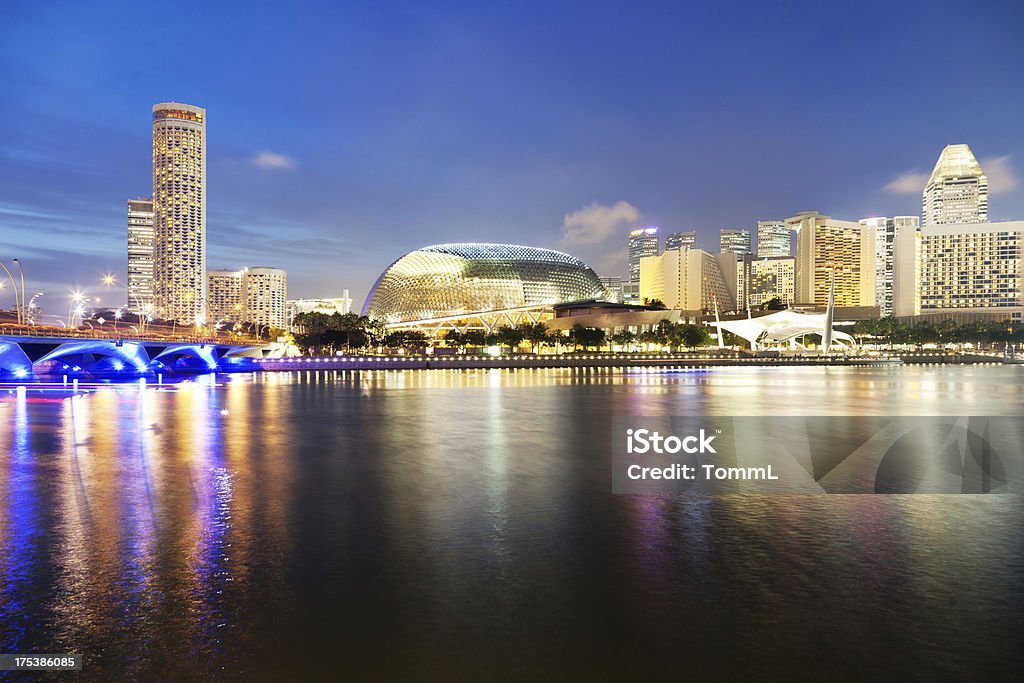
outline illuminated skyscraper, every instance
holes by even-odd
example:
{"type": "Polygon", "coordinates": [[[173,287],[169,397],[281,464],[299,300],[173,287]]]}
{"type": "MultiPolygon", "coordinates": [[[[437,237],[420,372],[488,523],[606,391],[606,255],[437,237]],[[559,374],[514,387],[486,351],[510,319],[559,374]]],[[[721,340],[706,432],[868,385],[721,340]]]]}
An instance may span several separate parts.
{"type": "Polygon", "coordinates": [[[153,223],[154,227],[153,270],[153,294],[156,313],[161,318],[190,323],[206,320],[206,112],[203,108],[177,103],[160,103],[153,106],[153,223]]]}
{"type": "Polygon", "coordinates": [[[147,198],[128,200],[127,237],[127,271],[128,305],[129,309],[138,312],[145,310],[153,301],[152,283],[153,279],[154,219],[152,199],[147,198]]]}
{"type": "Polygon", "coordinates": [[[874,230],[858,223],[838,220],[811,211],[801,213],[785,221],[797,234],[797,246],[795,272],[795,304],[827,305],[833,270],[835,274],[835,302],[838,307],[875,306],[875,253],[874,230]]]}
{"type": "Polygon", "coordinates": [[[242,321],[279,329],[287,329],[287,272],[279,268],[256,267],[244,268],[242,279],[242,321]]]}
{"type": "MultiPolygon", "coordinates": [[[[904,298],[904,304],[899,308],[903,311],[915,309],[913,298],[906,299],[907,296],[913,297],[913,293],[907,289],[914,282],[920,282],[917,249],[917,238],[911,237],[896,241],[897,233],[917,233],[920,222],[916,216],[898,216],[894,218],[879,217],[859,220],[861,225],[874,231],[875,295],[875,303],[879,308],[880,317],[896,315],[896,282],[899,276],[896,271],[901,271],[900,288],[904,298]]],[[[902,313],[909,316],[915,313],[902,313]]],[[[915,306],[919,309],[919,303],[915,306]]]]}
{"type": "Polygon", "coordinates": [[[933,226],[943,224],[961,224],[986,222],[988,218],[988,179],[967,144],[946,145],[940,156],[922,195],[922,226],[933,226]]]}
{"type": "Polygon", "coordinates": [[[208,321],[213,324],[224,323],[229,324],[242,322],[242,270],[216,269],[207,272],[208,321]]]}
{"type": "Polygon", "coordinates": [[[657,256],[659,252],[659,239],[657,226],[647,228],[639,228],[630,232],[628,246],[628,261],[629,279],[631,283],[639,283],[640,277],[640,259],[647,256],[657,256]]]}
{"type": "Polygon", "coordinates": [[[757,256],[764,257],[791,256],[791,231],[784,221],[757,221],[757,256]]]}
{"type": "Polygon", "coordinates": [[[738,259],[753,253],[751,241],[751,233],[749,230],[724,228],[720,230],[720,253],[734,253],[738,259]]]}
{"type": "Polygon", "coordinates": [[[665,248],[666,251],[678,249],[684,247],[692,249],[696,248],[696,232],[691,230],[671,233],[667,236],[665,248]]]}

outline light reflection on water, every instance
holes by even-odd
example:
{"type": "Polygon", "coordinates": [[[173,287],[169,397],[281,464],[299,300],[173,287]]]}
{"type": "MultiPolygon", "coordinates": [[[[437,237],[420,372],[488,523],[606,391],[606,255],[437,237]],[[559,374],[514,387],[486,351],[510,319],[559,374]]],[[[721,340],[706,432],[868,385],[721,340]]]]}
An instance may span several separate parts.
{"type": "Polygon", "coordinates": [[[611,420],[613,415],[822,414],[1021,415],[1024,399],[1022,369],[1001,367],[727,369],[670,373],[597,370],[306,372],[208,377],[173,387],[118,386],[63,401],[11,396],[0,401],[0,615],[4,652],[83,652],[90,677],[265,677],[345,671],[356,677],[538,676],[663,674],[668,665],[688,674],[862,678],[886,672],[997,675],[1022,662],[1016,648],[1024,587],[1023,508],[1018,496],[728,496],[715,499],[611,496],[609,471],[611,420]]]}

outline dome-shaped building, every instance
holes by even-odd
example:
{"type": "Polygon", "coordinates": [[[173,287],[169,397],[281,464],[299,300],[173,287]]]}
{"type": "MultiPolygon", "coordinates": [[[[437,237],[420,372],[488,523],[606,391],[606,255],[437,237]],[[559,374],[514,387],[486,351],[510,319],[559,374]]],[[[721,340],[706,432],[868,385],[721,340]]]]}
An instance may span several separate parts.
{"type": "Polygon", "coordinates": [[[503,244],[467,243],[428,246],[402,256],[384,271],[368,294],[362,314],[389,323],[431,319],[506,309],[554,304],[589,299],[606,299],[607,293],[595,272],[581,261],[567,254],[549,249],[503,244]]]}

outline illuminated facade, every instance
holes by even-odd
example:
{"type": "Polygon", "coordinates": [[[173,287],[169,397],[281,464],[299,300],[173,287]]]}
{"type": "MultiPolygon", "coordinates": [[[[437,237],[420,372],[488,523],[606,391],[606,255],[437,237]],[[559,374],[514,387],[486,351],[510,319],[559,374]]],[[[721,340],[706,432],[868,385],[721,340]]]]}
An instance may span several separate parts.
{"type": "Polygon", "coordinates": [[[927,227],[944,224],[982,223],[988,221],[988,179],[967,144],[953,144],[944,148],[923,191],[922,200],[922,225],[927,227]]]}
{"type": "Polygon", "coordinates": [[[153,133],[152,148],[153,170],[153,225],[154,233],[152,290],[156,314],[162,318],[189,323],[206,320],[206,112],[203,108],[177,103],[160,103],[153,106],[153,133]]]}
{"type": "Polygon", "coordinates": [[[283,269],[263,267],[250,267],[243,270],[242,281],[242,313],[243,321],[283,330],[287,327],[286,305],[287,301],[287,273],[283,269]]]}
{"type": "Polygon", "coordinates": [[[242,322],[242,270],[214,269],[207,272],[208,322],[215,324],[224,323],[229,325],[235,323],[242,322]]]}
{"type": "MultiPolygon", "coordinates": [[[[641,261],[640,299],[649,301],[660,300],[668,309],[713,311],[716,301],[720,311],[735,310],[735,290],[732,291],[724,275],[720,258],[702,250],[683,248],[666,251],[663,255],[644,257],[641,261]]],[[[724,259],[735,266],[735,255],[727,254],[724,259]]]]}
{"type": "Polygon", "coordinates": [[[791,306],[794,300],[795,288],[795,258],[788,256],[765,257],[748,257],[745,261],[745,306],[740,307],[760,308],[773,299],[777,299],[785,306],[791,306]]]}
{"type": "Polygon", "coordinates": [[[390,265],[377,280],[367,297],[362,314],[387,323],[395,323],[467,316],[483,312],[550,305],[572,301],[607,298],[607,292],[592,269],[574,257],[558,251],[517,245],[469,243],[436,245],[410,252],[390,265]]]}
{"type": "Polygon", "coordinates": [[[693,249],[696,248],[696,231],[683,231],[670,233],[666,238],[665,251],[680,249],[684,247],[693,249]]]}
{"type": "Polygon", "coordinates": [[[655,256],[659,254],[659,240],[657,227],[650,227],[637,229],[630,232],[628,244],[628,273],[630,282],[638,283],[640,275],[640,259],[649,256],[655,256]]]}
{"type": "Polygon", "coordinates": [[[856,222],[842,221],[814,212],[804,212],[786,220],[786,224],[797,233],[797,247],[795,264],[795,304],[827,305],[833,269],[835,272],[835,304],[840,307],[875,306],[875,243],[873,230],[856,222]]]}
{"type": "Polygon", "coordinates": [[[757,256],[762,257],[770,257],[791,256],[791,230],[784,221],[757,221],[757,256]]]}
{"type": "Polygon", "coordinates": [[[901,258],[897,258],[896,249],[897,244],[896,237],[898,232],[909,233],[919,230],[919,219],[915,216],[898,216],[893,218],[880,217],[861,219],[860,224],[874,232],[875,284],[875,305],[879,307],[880,317],[894,316],[896,299],[895,291],[896,271],[902,267],[904,276],[901,292],[907,295],[908,273],[913,277],[916,258],[913,250],[915,241],[906,239],[901,240],[901,258]]]}
{"type": "Polygon", "coordinates": [[[990,313],[1003,308],[1008,319],[1020,320],[1024,300],[1024,221],[930,226],[921,229],[921,260],[922,266],[921,313],[944,311],[990,313]]]}
{"type": "Polygon", "coordinates": [[[921,232],[917,216],[898,216],[894,219],[893,274],[893,316],[914,316],[921,314],[922,248],[921,232]]]}
{"type": "Polygon", "coordinates": [[[153,301],[153,270],[154,224],[153,201],[147,197],[127,201],[127,270],[128,308],[137,312],[144,311],[153,301]]]}
{"type": "Polygon", "coordinates": [[[750,230],[738,229],[729,229],[725,228],[720,230],[720,253],[734,253],[738,260],[753,253],[751,235],[750,230]]]}
{"type": "Polygon", "coordinates": [[[252,323],[272,328],[285,329],[289,320],[287,314],[287,272],[281,269],[261,267],[250,267],[237,270],[224,269],[208,271],[207,286],[209,306],[209,322],[215,324],[252,323]]]}

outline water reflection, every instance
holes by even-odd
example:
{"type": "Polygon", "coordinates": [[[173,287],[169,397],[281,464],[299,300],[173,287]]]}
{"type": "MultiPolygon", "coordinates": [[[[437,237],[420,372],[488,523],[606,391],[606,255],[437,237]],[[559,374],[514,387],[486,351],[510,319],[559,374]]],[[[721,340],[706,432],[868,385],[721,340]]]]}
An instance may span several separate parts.
{"type": "Polygon", "coordinates": [[[611,496],[609,470],[612,415],[841,414],[1011,415],[1024,413],[1024,385],[1018,368],[860,368],[725,369],[712,371],[519,370],[368,372],[313,371],[210,377],[175,386],[126,385],[56,400],[15,393],[0,400],[0,647],[6,652],[83,652],[92,678],[265,677],[332,672],[339,657],[354,678],[421,677],[620,675],[663,672],[685,642],[692,655],[683,668],[693,675],[781,675],[789,664],[836,662],[843,675],[937,670],[948,677],[966,676],[973,662],[1020,663],[1013,638],[1023,624],[1014,604],[1024,599],[1020,500],[1010,496],[731,496],[712,499],[611,496]]]}

